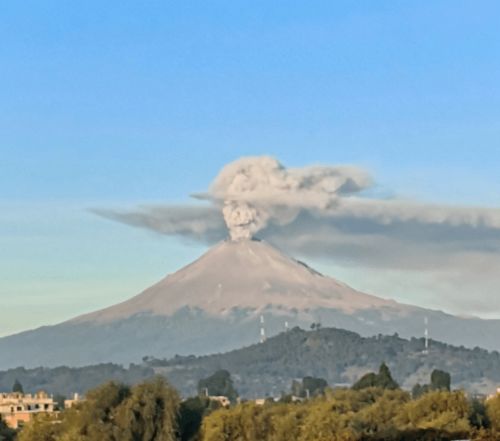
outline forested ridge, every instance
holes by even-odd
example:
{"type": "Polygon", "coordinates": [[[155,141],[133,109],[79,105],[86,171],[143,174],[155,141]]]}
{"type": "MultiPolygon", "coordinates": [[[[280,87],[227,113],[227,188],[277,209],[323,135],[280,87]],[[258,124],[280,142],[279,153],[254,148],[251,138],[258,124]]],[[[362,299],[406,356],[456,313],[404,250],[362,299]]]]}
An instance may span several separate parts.
{"type": "Polygon", "coordinates": [[[500,355],[497,351],[490,352],[479,348],[469,349],[450,345],[431,340],[429,354],[423,354],[424,344],[423,339],[403,339],[396,335],[365,338],[355,333],[335,328],[323,328],[307,331],[297,328],[268,339],[266,342],[226,353],[200,357],[190,356],[178,356],[166,360],[147,355],[147,346],[143,364],[125,367],[109,363],[78,368],[62,367],[50,369],[44,368],[30,369],[18,368],[0,372],[0,390],[9,390],[16,379],[22,382],[27,393],[43,389],[50,393],[68,395],[74,392],[84,393],[89,389],[109,380],[135,384],[156,374],[162,374],[184,396],[194,395],[199,380],[220,369],[227,369],[232,375],[237,389],[242,397],[280,396],[282,392],[288,390],[293,379],[309,376],[324,378],[331,387],[337,384],[351,384],[364,373],[375,370],[383,361],[389,366],[396,380],[406,389],[410,389],[417,383],[425,382],[434,368],[450,372],[453,380],[453,387],[480,392],[491,392],[500,381],[500,355]]]}
{"type": "Polygon", "coordinates": [[[147,359],[146,364],[154,368],[156,372],[165,374],[183,393],[192,394],[199,379],[218,369],[226,369],[230,371],[242,396],[255,397],[268,395],[278,396],[287,389],[292,379],[310,375],[323,378],[332,386],[336,384],[350,385],[364,373],[377,369],[382,362],[387,363],[398,383],[409,390],[417,383],[425,381],[435,368],[450,372],[455,387],[477,392],[491,392],[500,381],[500,355],[497,351],[490,352],[479,348],[469,349],[450,345],[431,340],[428,354],[423,353],[425,340],[415,338],[408,340],[396,336],[377,336],[365,338],[353,332],[332,328],[321,328],[310,331],[294,328],[288,332],[280,334],[262,343],[226,353],[200,357],[177,357],[169,360],[147,359]]]}

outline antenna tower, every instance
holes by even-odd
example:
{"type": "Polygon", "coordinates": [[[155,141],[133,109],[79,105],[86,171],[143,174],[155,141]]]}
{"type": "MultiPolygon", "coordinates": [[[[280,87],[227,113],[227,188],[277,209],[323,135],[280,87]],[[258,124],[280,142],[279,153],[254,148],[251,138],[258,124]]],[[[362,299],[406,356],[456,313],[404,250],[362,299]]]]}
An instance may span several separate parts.
{"type": "Polygon", "coordinates": [[[429,352],[429,336],[428,321],[428,317],[425,317],[424,320],[425,327],[424,334],[424,348],[423,352],[424,354],[428,354],[429,352]]]}
{"type": "Polygon", "coordinates": [[[264,343],[266,339],[265,328],[264,316],[262,314],[260,317],[260,342],[263,343],[264,343]]]}

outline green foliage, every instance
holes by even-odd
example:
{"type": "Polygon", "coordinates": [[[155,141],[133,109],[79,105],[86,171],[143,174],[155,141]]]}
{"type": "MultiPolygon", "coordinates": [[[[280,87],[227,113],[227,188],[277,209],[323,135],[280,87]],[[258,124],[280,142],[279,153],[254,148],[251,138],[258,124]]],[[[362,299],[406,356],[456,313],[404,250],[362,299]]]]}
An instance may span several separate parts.
{"type": "Polygon", "coordinates": [[[204,418],[213,412],[222,408],[222,404],[218,401],[212,400],[202,396],[198,396],[185,399],[181,404],[179,414],[179,430],[181,438],[181,441],[198,441],[200,429],[204,418]]]}
{"type": "Polygon", "coordinates": [[[12,387],[12,392],[17,393],[24,393],[24,390],[22,385],[18,379],[15,379],[14,383],[12,387]]]}
{"type": "Polygon", "coordinates": [[[310,396],[314,396],[323,394],[325,390],[328,386],[328,384],[325,379],[307,376],[302,379],[302,387],[305,394],[308,390],[310,396]]]}
{"type": "Polygon", "coordinates": [[[419,398],[419,397],[428,392],[429,392],[430,388],[429,385],[422,385],[418,383],[412,387],[412,397],[415,399],[419,398]]]}
{"type": "Polygon", "coordinates": [[[199,380],[198,385],[198,393],[203,396],[207,391],[209,396],[224,396],[234,403],[238,399],[238,394],[233,384],[230,373],[226,370],[218,370],[209,377],[199,380]]]}
{"type": "Polygon", "coordinates": [[[120,435],[119,439],[125,441],[172,441],[176,439],[177,427],[177,414],[180,402],[177,392],[172,389],[162,378],[157,377],[149,381],[140,384],[134,387],[130,396],[125,400],[116,413],[116,423],[119,428],[120,435]]]}
{"type": "MultiPolygon", "coordinates": [[[[399,389],[372,387],[353,389],[327,389],[324,394],[302,402],[282,402],[266,401],[263,406],[248,402],[227,408],[213,409],[210,400],[200,396],[180,402],[178,395],[163,379],[158,377],[130,388],[118,383],[109,382],[89,392],[86,400],[56,416],[40,414],[19,433],[18,441],[439,441],[447,441],[466,438],[481,441],[500,440],[500,396],[487,401],[468,401],[463,393],[444,390],[430,391],[417,399],[411,399],[410,394],[399,389]]],[[[5,427],[0,423],[0,441],[13,441],[12,432],[6,437],[5,427]]],[[[379,372],[386,381],[391,375],[383,367],[379,372]]]]}
{"type": "Polygon", "coordinates": [[[280,403],[258,406],[253,403],[247,403],[228,409],[221,409],[212,413],[203,420],[200,441],[378,441],[442,441],[474,437],[478,441],[500,439],[484,428],[476,431],[471,428],[468,421],[470,410],[468,402],[462,392],[433,391],[413,401],[408,393],[397,389],[366,388],[359,390],[343,390],[327,391],[324,396],[300,403],[280,403]]]}
{"type": "Polygon", "coordinates": [[[54,421],[54,417],[41,414],[36,417],[20,432],[19,441],[172,441],[177,440],[178,429],[177,424],[178,419],[179,399],[177,392],[170,387],[162,378],[158,377],[130,388],[122,384],[109,382],[89,392],[85,400],[77,406],[61,413],[59,421],[54,421]]]}
{"type": "Polygon", "coordinates": [[[17,437],[17,441],[58,441],[62,432],[61,427],[55,417],[48,414],[40,414],[22,429],[17,437]]]}
{"type": "Polygon", "coordinates": [[[450,391],[451,385],[451,377],[449,373],[441,370],[436,369],[431,372],[431,390],[445,390],[450,391]]]}
{"type": "Polygon", "coordinates": [[[432,391],[439,390],[443,390],[450,391],[451,387],[451,377],[449,373],[444,371],[435,369],[431,374],[431,384],[421,385],[417,383],[412,390],[412,395],[414,399],[418,398],[424,394],[432,391]]]}
{"type": "Polygon", "coordinates": [[[181,402],[179,414],[179,429],[181,436],[181,441],[197,441],[199,430],[201,426],[203,418],[214,410],[221,407],[219,403],[202,396],[195,397],[189,398],[181,402]]]}
{"type": "Polygon", "coordinates": [[[492,433],[500,439],[500,396],[498,393],[496,396],[488,400],[486,404],[487,415],[490,422],[491,426],[492,433]]]}
{"type": "Polygon", "coordinates": [[[354,417],[352,425],[363,439],[381,439],[388,440],[393,439],[398,436],[399,430],[395,423],[395,419],[403,406],[410,401],[410,397],[407,392],[399,390],[384,390],[382,394],[371,404],[360,409],[354,417]]]}
{"type": "Polygon", "coordinates": [[[307,396],[311,397],[323,394],[328,385],[325,379],[307,376],[302,379],[301,383],[300,381],[293,380],[291,389],[292,395],[299,397],[306,398],[307,396]]]}
{"type": "Polygon", "coordinates": [[[466,437],[471,430],[469,422],[469,407],[465,395],[461,392],[433,391],[423,395],[416,400],[406,403],[395,418],[395,422],[398,426],[399,430],[412,433],[421,433],[427,431],[443,433],[443,436],[457,438],[457,439],[466,437]]]}
{"type": "Polygon", "coordinates": [[[12,429],[9,428],[5,423],[5,422],[0,419],[0,441],[14,441],[16,435],[16,431],[12,429]]]}
{"type": "Polygon", "coordinates": [[[490,421],[488,416],[485,402],[474,397],[469,403],[469,421],[472,427],[479,429],[486,429],[490,427],[490,421]]]}
{"type": "Polygon", "coordinates": [[[369,373],[365,375],[354,384],[353,387],[354,390],[360,390],[365,388],[374,387],[393,390],[394,389],[398,389],[399,387],[398,383],[393,379],[390,371],[386,364],[382,363],[379,369],[379,374],[369,373]]]}

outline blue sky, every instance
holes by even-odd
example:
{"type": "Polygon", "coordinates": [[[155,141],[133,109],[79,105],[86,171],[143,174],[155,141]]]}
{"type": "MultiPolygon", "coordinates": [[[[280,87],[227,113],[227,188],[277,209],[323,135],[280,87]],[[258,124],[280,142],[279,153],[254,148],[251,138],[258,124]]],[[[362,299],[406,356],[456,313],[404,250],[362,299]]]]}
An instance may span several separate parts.
{"type": "MultiPolygon", "coordinates": [[[[369,169],[376,178],[378,192],[434,202],[498,207],[500,203],[500,35],[498,2],[318,1],[228,1],[192,2],[150,1],[65,2],[49,1],[3,2],[0,6],[0,257],[0,335],[58,321],[126,298],[196,257],[204,248],[178,239],[166,238],[96,217],[86,210],[96,206],[128,206],[149,202],[185,202],[191,192],[204,190],[223,165],[243,155],[271,154],[288,166],[352,163],[369,169]]],[[[360,281],[360,273],[317,261],[324,271],[341,275],[354,286],[377,292],[382,275],[374,273],[360,281]]],[[[453,310],[453,304],[439,301],[429,291],[409,290],[403,285],[386,294],[406,301],[453,310]]]]}

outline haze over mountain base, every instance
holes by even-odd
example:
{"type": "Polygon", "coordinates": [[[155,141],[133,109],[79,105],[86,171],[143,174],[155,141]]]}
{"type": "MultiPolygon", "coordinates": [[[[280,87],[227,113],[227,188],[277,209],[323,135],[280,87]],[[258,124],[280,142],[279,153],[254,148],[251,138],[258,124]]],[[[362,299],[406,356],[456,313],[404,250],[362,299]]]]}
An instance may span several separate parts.
{"type": "Polygon", "coordinates": [[[314,322],[354,331],[366,336],[397,333],[404,337],[423,336],[424,318],[428,316],[432,338],[457,345],[500,350],[500,320],[486,320],[455,317],[444,313],[402,304],[359,292],[332,278],[321,275],[304,264],[286,256],[265,242],[255,240],[223,241],[194,262],[123,303],[53,326],[44,327],[0,339],[0,352],[9,356],[0,358],[0,368],[67,365],[77,366],[110,361],[123,363],[138,362],[143,356],[170,357],[176,354],[206,354],[227,351],[257,342],[260,337],[260,315],[264,316],[266,333],[270,336],[284,331],[286,321],[290,327],[299,326],[307,329],[314,322]]]}

